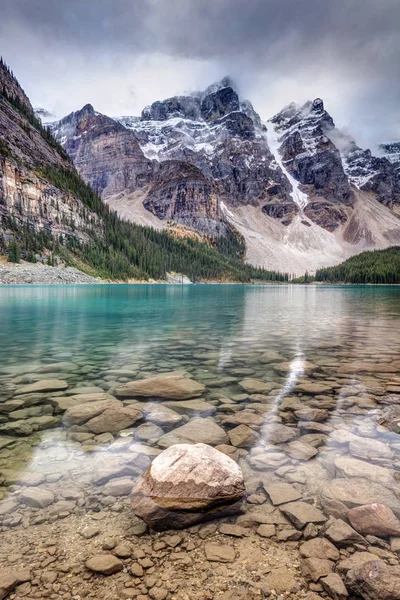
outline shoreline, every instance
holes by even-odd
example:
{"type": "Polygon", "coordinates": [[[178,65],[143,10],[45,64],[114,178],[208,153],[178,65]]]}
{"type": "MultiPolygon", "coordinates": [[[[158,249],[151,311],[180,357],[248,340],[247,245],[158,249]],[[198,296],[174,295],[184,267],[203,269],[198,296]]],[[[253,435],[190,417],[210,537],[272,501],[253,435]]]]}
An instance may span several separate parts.
{"type": "Polygon", "coordinates": [[[183,276],[179,274],[168,274],[168,280],[132,280],[123,281],[103,279],[89,275],[74,267],[59,266],[55,267],[38,263],[23,262],[19,263],[0,262],[0,286],[7,285],[143,285],[177,285],[181,286],[192,285],[256,285],[260,286],[277,285],[282,286],[287,285],[328,286],[360,286],[399,287],[399,284],[332,282],[321,282],[297,283],[290,281],[253,281],[249,282],[227,281],[203,281],[194,283],[187,279],[181,283],[178,279],[183,276]]]}

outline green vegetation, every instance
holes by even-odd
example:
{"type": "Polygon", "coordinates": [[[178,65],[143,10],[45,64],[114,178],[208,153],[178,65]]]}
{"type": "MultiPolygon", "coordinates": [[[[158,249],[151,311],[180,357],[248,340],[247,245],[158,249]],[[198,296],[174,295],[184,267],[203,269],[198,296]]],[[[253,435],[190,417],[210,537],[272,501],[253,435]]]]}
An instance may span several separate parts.
{"type": "Polygon", "coordinates": [[[233,280],[242,282],[259,281],[287,281],[287,274],[259,269],[243,263],[241,257],[244,253],[243,241],[240,235],[233,231],[226,237],[216,241],[216,247],[191,238],[175,239],[165,231],[158,231],[121,220],[81,178],[75,170],[62,167],[46,166],[38,174],[56,187],[79,198],[87,209],[85,216],[86,232],[90,238],[90,243],[83,243],[76,235],[54,238],[48,230],[35,231],[32,227],[25,225],[22,229],[17,221],[9,218],[7,227],[16,233],[21,247],[21,255],[26,260],[35,261],[35,254],[44,250],[51,251],[53,261],[55,256],[59,256],[66,262],[84,270],[87,265],[90,275],[116,280],[137,279],[164,279],[168,271],[185,273],[192,281],[207,280],[233,280]]]}
{"type": "Polygon", "coordinates": [[[318,281],[334,283],[382,284],[400,284],[400,247],[396,246],[384,250],[380,250],[365,252],[350,258],[338,266],[317,270],[315,279],[318,281]]]}
{"type": "Polygon", "coordinates": [[[20,251],[20,247],[15,238],[10,243],[8,246],[8,262],[15,263],[20,263],[21,258],[20,251]]]}

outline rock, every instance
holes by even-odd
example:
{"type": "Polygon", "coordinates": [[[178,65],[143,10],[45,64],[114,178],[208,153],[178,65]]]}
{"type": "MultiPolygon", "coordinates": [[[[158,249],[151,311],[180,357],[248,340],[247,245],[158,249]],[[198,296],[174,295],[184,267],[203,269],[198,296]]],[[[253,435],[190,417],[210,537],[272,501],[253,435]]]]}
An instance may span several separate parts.
{"type": "Polygon", "coordinates": [[[0,433],[7,435],[17,435],[15,436],[23,435],[23,436],[32,434],[33,428],[28,422],[24,421],[15,421],[13,422],[6,423],[0,426],[0,433]]]}
{"type": "Polygon", "coordinates": [[[309,394],[313,395],[320,394],[324,394],[331,391],[337,387],[338,387],[336,383],[325,381],[320,381],[316,382],[312,381],[306,381],[308,382],[298,383],[295,388],[296,392],[301,392],[305,394],[309,394]]]}
{"type": "Polygon", "coordinates": [[[281,541],[295,541],[299,540],[301,536],[301,532],[293,528],[285,528],[282,530],[278,531],[277,536],[278,540],[281,541]]]}
{"type": "Polygon", "coordinates": [[[85,564],[86,568],[96,573],[107,575],[111,575],[118,572],[122,571],[123,567],[123,563],[115,556],[111,554],[103,554],[94,556],[88,559],[85,564]]]}
{"type": "Polygon", "coordinates": [[[256,533],[262,537],[269,538],[270,538],[276,535],[275,525],[271,524],[261,524],[257,529],[256,533]]]}
{"type": "Polygon", "coordinates": [[[165,406],[181,414],[185,414],[191,417],[204,417],[212,415],[216,412],[216,407],[208,402],[202,400],[198,400],[194,400],[172,401],[165,402],[165,406]]]}
{"type": "Polygon", "coordinates": [[[296,428],[288,427],[279,423],[272,423],[262,427],[261,434],[265,442],[271,444],[278,444],[288,442],[299,436],[296,428]]]}
{"type": "Polygon", "coordinates": [[[134,480],[129,477],[121,477],[112,479],[104,486],[103,491],[104,495],[109,496],[118,497],[123,496],[127,496],[131,493],[134,484],[134,480]]]}
{"type": "Polygon", "coordinates": [[[119,408],[115,407],[109,407],[101,413],[101,414],[86,422],[86,426],[90,432],[97,434],[106,433],[114,434],[130,427],[142,418],[142,413],[133,407],[123,407],[119,408]]]}
{"type": "Polygon", "coordinates": [[[168,403],[163,404],[149,403],[147,404],[141,404],[140,407],[141,412],[145,415],[147,421],[148,421],[162,427],[171,428],[175,427],[179,425],[183,422],[183,417],[175,411],[165,405],[168,403]]]}
{"type": "Polygon", "coordinates": [[[157,441],[165,433],[163,429],[153,423],[148,422],[141,425],[135,430],[134,436],[136,440],[143,441],[157,441]]]}
{"type": "Polygon", "coordinates": [[[235,558],[235,552],[233,546],[224,545],[220,545],[212,543],[206,543],[205,548],[206,559],[210,561],[221,562],[223,563],[234,562],[235,558]]]}
{"type": "Polygon", "coordinates": [[[324,589],[333,600],[344,600],[348,597],[348,593],[344,583],[341,577],[336,573],[330,573],[329,575],[321,579],[320,582],[324,589]]]}
{"type": "Polygon", "coordinates": [[[310,578],[316,582],[322,577],[326,577],[333,571],[334,563],[332,561],[320,558],[306,558],[301,563],[301,567],[303,575],[310,578]]]}
{"type": "Polygon", "coordinates": [[[230,426],[241,425],[254,426],[259,427],[264,422],[264,418],[262,416],[248,410],[244,410],[232,415],[226,417],[222,420],[222,424],[230,426]]]}
{"type": "Polygon", "coordinates": [[[186,377],[180,374],[172,374],[170,375],[162,375],[141,380],[133,381],[117,387],[115,391],[115,395],[120,398],[150,397],[174,400],[184,400],[200,396],[204,393],[205,389],[204,385],[186,377]]]}
{"type": "Polygon", "coordinates": [[[104,400],[80,404],[67,409],[63,416],[63,423],[68,426],[85,424],[89,420],[93,419],[108,409],[120,409],[124,408],[121,401],[112,399],[113,400],[104,400]]]}
{"type": "Polygon", "coordinates": [[[400,553],[400,537],[392,537],[390,541],[391,549],[392,552],[396,553],[400,553]]]}
{"type": "Polygon", "coordinates": [[[51,398],[51,403],[55,408],[57,412],[63,412],[69,408],[82,404],[89,402],[95,402],[107,400],[117,400],[113,396],[107,393],[103,392],[98,392],[94,393],[85,393],[74,395],[55,397],[51,398]]]}
{"type": "Polygon", "coordinates": [[[356,552],[349,557],[341,561],[337,565],[337,572],[341,574],[345,574],[351,569],[362,565],[376,559],[375,555],[369,552],[356,552]]]}
{"type": "Polygon", "coordinates": [[[294,414],[296,419],[309,421],[322,422],[326,420],[329,416],[328,411],[316,408],[305,407],[295,411],[294,414]]]}
{"type": "Polygon", "coordinates": [[[285,358],[278,352],[273,350],[267,350],[259,358],[260,362],[270,364],[268,363],[279,362],[284,362],[285,358]]]}
{"type": "Polygon", "coordinates": [[[198,418],[190,421],[186,424],[177,428],[161,437],[158,441],[158,445],[163,448],[167,448],[172,445],[190,443],[197,444],[199,443],[212,445],[225,444],[229,442],[229,438],[225,431],[210,418],[198,418]]]}
{"type": "Polygon", "coordinates": [[[349,446],[350,453],[363,459],[367,460],[377,458],[392,458],[393,453],[388,445],[378,440],[358,438],[350,441],[349,446]]]}
{"type": "Polygon", "coordinates": [[[258,433],[256,433],[246,425],[242,424],[229,431],[228,434],[231,444],[236,447],[242,448],[246,448],[251,447],[256,445],[259,439],[258,433]]]}
{"type": "Polygon", "coordinates": [[[336,519],[325,531],[325,536],[338,547],[342,547],[344,548],[350,545],[357,544],[362,544],[366,541],[351,527],[347,523],[340,519],[336,519]]]}
{"type": "Polygon", "coordinates": [[[84,537],[86,539],[91,539],[96,536],[99,535],[100,531],[101,530],[97,527],[91,526],[87,527],[81,532],[82,537],[84,537]]]}
{"type": "Polygon", "coordinates": [[[11,571],[8,569],[0,569],[0,600],[4,600],[15,588],[17,586],[23,583],[27,582],[31,580],[31,572],[27,569],[20,569],[17,571],[11,571]]]}
{"type": "Polygon", "coordinates": [[[364,535],[374,535],[379,537],[400,536],[400,522],[391,509],[382,504],[371,504],[353,508],[348,511],[347,515],[350,522],[356,531],[364,535]]]}
{"type": "Polygon", "coordinates": [[[40,392],[45,392],[60,391],[68,389],[68,384],[65,380],[51,379],[48,380],[41,380],[34,383],[23,386],[18,389],[15,394],[17,395],[40,392]]]}
{"type": "Polygon", "coordinates": [[[242,504],[245,494],[243,477],[240,467],[230,458],[211,447],[204,444],[189,445],[179,444],[169,448],[156,457],[151,465],[140,478],[132,493],[132,506],[136,515],[140,517],[153,529],[160,530],[185,527],[195,523],[227,514],[235,514],[242,511],[242,504]]]}
{"type": "Polygon", "coordinates": [[[318,450],[314,447],[309,444],[302,442],[304,441],[296,440],[289,443],[285,448],[286,452],[288,453],[291,458],[298,460],[310,460],[318,454],[318,450]]]}
{"type": "Polygon", "coordinates": [[[292,502],[281,507],[281,511],[290,519],[297,529],[302,529],[309,523],[323,523],[327,521],[327,517],[317,508],[312,505],[305,502],[292,502]]]}
{"type": "Polygon", "coordinates": [[[275,384],[268,383],[262,380],[256,379],[246,379],[239,382],[239,386],[246,392],[250,394],[267,394],[275,388],[275,384]]]}
{"type": "Polygon", "coordinates": [[[278,594],[289,594],[296,589],[297,585],[295,574],[286,567],[284,566],[274,569],[265,577],[264,584],[267,590],[274,590],[278,594]]]}
{"type": "Polygon", "coordinates": [[[118,557],[123,559],[128,558],[132,555],[132,547],[127,543],[122,542],[115,547],[113,551],[114,555],[118,557]]]}
{"type": "Polygon", "coordinates": [[[301,493],[295,488],[291,484],[283,482],[278,482],[269,484],[264,482],[263,486],[266,492],[270,498],[271,502],[276,506],[283,504],[292,502],[298,500],[302,497],[301,493]]]}
{"type": "Polygon", "coordinates": [[[340,556],[339,552],[335,546],[331,542],[324,538],[320,538],[318,537],[305,542],[300,547],[300,553],[302,557],[309,558],[322,558],[335,561],[339,560],[340,556]]]}
{"type": "Polygon", "coordinates": [[[133,563],[130,568],[130,570],[131,574],[135,577],[143,577],[144,573],[144,571],[142,567],[139,563],[133,563]]]}
{"type": "Polygon", "coordinates": [[[54,495],[50,491],[39,488],[33,487],[25,487],[21,492],[19,496],[20,502],[28,506],[35,508],[43,508],[53,503],[55,499],[54,495]]]}
{"type": "Polygon", "coordinates": [[[382,503],[391,508],[397,517],[400,517],[400,501],[394,493],[389,489],[379,484],[364,478],[358,477],[353,477],[350,479],[334,479],[323,488],[323,496],[329,499],[334,499],[344,503],[349,508],[369,504],[382,503]]]}
{"type": "Polygon", "coordinates": [[[222,534],[240,538],[249,535],[249,533],[247,529],[238,525],[230,524],[227,523],[220,526],[219,530],[222,534]]]}
{"type": "Polygon", "coordinates": [[[289,461],[285,453],[277,451],[276,446],[270,446],[266,452],[258,452],[252,455],[249,460],[250,465],[255,469],[263,471],[264,470],[275,470],[279,467],[289,461]]]}
{"type": "Polygon", "coordinates": [[[400,600],[400,568],[397,566],[389,566],[384,562],[380,560],[375,560],[353,568],[347,573],[346,580],[346,585],[350,591],[366,600],[400,600]]]}

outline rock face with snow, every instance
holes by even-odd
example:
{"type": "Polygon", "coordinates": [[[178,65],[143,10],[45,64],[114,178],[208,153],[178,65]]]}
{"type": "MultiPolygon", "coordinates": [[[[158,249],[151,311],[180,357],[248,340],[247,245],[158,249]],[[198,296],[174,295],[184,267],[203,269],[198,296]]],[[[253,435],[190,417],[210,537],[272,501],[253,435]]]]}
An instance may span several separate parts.
{"type": "Polygon", "coordinates": [[[343,168],[340,152],[328,136],[329,132],[334,129],[334,123],[331,117],[325,110],[322,99],[316,99],[299,107],[293,103],[287,106],[270,120],[269,126],[272,130],[270,139],[277,138],[277,148],[283,164],[296,181],[302,184],[303,199],[299,197],[306,215],[313,221],[330,231],[334,230],[339,224],[347,221],[347,216],[341,205],[349,206],[353,204],[354,196],[343,168]],[[307,194],[308,199],[303,198],[307,194]]]}
{"type": "Polygon", "coordinates": [[[291,103],[268,121],[263,122],[250,103],[240,98],[231,81],[226,78],[203,91],[157,101],[144,109],[140,117],[108,118],[87,107],[53,125],[53,132],[71,155],[80,172],[124,218],[158,227],[177,222],[212,236],[224,236],[232,227],[243,236],[246,244],[246,260],[256,265],[300,273],[340,262],[355,253],[400,244],[399,200],[400,172],[398,157],[400,144],[381,148],[379,156],[373,156],[370,151],[360,149],[351,138],[340,132],[319,98],[299,106],[291,103]]]}
{"type": "MultiPolygon", "coordinates": [[[[64,147],[73,160],[81,176],[105,199],[118,195],[138,192],[142,194],[144,207],[161,220],[172,220],[213,236],[224,234],[227,228],[213,189],[213,183],[205,178],[201,171],[189,163],[177,160],[161,163],[151,160],[145,156],[134,133],[115,120],[96,112],[89,103],[80,110],[70,114],[59,122],[52,125],[53,134],[64,147]]],[[[153,109],[154,114],[162,118],[167,109],[160,106],[153,109]]]]}
{"type": "Polygon", "coordinates": [[[220,82],[211,86],[201,93],[154,102],[142,112],[141,118],[122,117],[119,121],[135,133],[145,155],[149,158],[161,161],[173,159],[192,163],[198,167],[206,178],[213,182],[218,197],[224,202],[244,205],[248,204],[257,205],[270,198],[270,194],[275,197],[278,185],[281,197],[289,201],[290,184],[274,161],[265,136],[265,127],[249,102],[240,100],[229,79],[225,78],[220,82]]]}
{"type": "Polygon", "coordinates": [[[72,113],[52,127],[53,133],[69,154],[83,179],[89,183],[94,190],[106,197],[112,194],[135,190],[148,185],[152,172],[152,163],[144,156],[135,136],[119,123],[110,118],[95,111],[92,105],[88,104],[78,111],[72,113]]]}
{"type": "Polygon", "coordinates": [[[156,457],[152,464],[144,473],[136,485],[131,496],[133,510],[137,516],[141,517],[152,529],[161,530],[186,527],[204,521],[242,512],[245,494],[243,475],[237,463],[224,454],[206,444],[178,444],[169,448],[156,457]]]}

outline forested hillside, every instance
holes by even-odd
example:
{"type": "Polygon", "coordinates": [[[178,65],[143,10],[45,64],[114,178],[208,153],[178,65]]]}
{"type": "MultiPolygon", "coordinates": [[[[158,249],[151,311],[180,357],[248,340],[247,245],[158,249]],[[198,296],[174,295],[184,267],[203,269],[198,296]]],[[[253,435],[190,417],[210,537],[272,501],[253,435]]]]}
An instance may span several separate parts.
{"type": "Polygon", "coordinates": [[[174,238],[166,231],[158,231],[121,220],[81,178],[64,150],[36,117],[30,103],[11,70],[1,60],[0,65],[0,254],[8,255],[10,260],[22,259],[34,262],[46,258],[48,264],[54,264],[60,258],[65,264],[73,264],[94,275],[115,280],[138,279],[164,279],[169,271],[184,273],[193,280],[225,280],[245,282],[252,280],[288,280],[286,275],[252,267],[243,263],[245,249],[242,237],[231,229],[224,239],[213,241],[209,239],[174,238]]]}
{"type": "Polygon", "coordinates": [[[396,246],[384,250],[380,250],[365,252],[350,258],[343,263],[335,267],[320,269],[316,272],[316,281],[337,283],[341,282],[345,283],[378,284],[400,284],[400,247],[396,246]]]}

